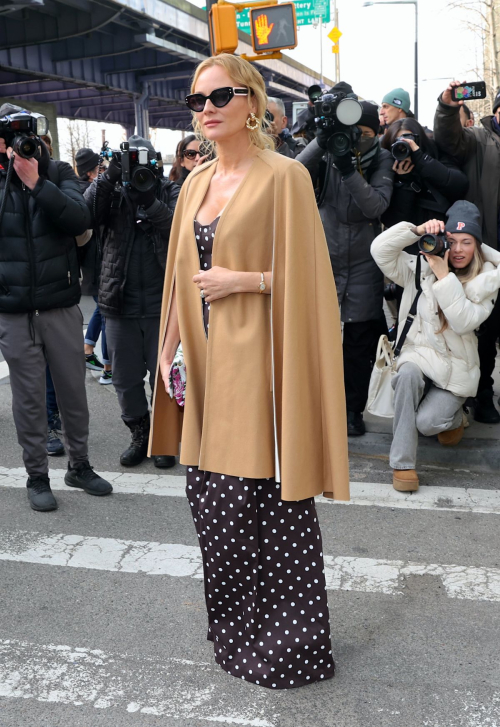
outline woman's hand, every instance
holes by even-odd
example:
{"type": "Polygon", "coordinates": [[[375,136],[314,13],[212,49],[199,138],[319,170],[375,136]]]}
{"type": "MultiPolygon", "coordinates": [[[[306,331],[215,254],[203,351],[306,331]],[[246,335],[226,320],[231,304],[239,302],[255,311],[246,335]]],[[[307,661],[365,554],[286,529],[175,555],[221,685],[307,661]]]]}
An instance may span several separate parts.
{"type": "Polygon", "coordinates": [[[165,388],[168,394],[170,387],[170,372],[172,361],[165,357],[162,353],[159,366],[161,375],[165,388]]]}
{"type": "Polygon", "coordinates": [[[207,161],[208,157],[208,154],[206,154],[206,155],[198,157],[198,160],[194,162],[196,163],[194,165],[195,167],[203,164],[207,161]]]}
{"type": "Polygon", "coordinates": [[[445,225],[443,221],[436,219],[432,219],[423,224],[418,226],[414,229],[414,233],[419,236],[426,234],[435,234],[433,235],[443,234],[445,229],[445,225]]]}
{"type": "Polygon", "coordinates": [[[399,175],[407,174],[414,170],[414,165],[409,157],[401,161],[395,161],[392,168],[395,173],[399,175]]]}
{"type": "Polygon", "coordinates": [[[421,254],[424,255],[432,271],[438,280],[445,278],[449,273],[449,267],[448,263],[449,255],[449,249],[445,253],[444,258],[437,255],[429,255],[422,252],[421,254]]]}
{"type": "Polygon", "coordinates": [[[204,301],[211,302],[229,296],[237,291],[237,273],[231,270],[217,266],[213,266],[210,270],[205,271],[201,271],[193,277],[193,281],[197,286],[200,291],[204,290],[204,301]]]}

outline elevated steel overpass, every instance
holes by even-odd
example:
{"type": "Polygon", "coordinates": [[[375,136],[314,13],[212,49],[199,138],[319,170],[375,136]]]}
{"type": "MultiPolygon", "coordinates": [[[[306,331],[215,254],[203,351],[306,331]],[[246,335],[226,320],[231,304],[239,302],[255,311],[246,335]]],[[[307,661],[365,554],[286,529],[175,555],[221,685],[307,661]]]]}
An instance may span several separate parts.
{"type": "MultiPolygon", "coordinates": [[[[0,97],[12,97],[28,107],[30,102],[54,103],[58,116],[119,123],[130,130],[136,125],[141,134],[147,126],[175,129],[188,129],[191,121],[190,114],[183,103],[195,66],[210,55],[206,12],[184,0],[0,0],[0,97]]],[[[319,74],[288,58],[265,61],[257,65],[265,78],[269,94],[282,97],[287,105],[296,100],[304,100],[307,86],[318,82],[319,74]]],[[[252,53],[249,36],[240,32],[239,53],[252,53]]]]}

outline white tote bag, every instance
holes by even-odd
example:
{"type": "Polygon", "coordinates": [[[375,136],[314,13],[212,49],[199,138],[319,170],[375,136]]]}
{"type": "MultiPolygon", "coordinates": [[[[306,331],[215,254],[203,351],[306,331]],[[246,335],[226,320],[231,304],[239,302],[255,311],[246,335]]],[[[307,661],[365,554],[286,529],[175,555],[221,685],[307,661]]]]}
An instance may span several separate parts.
{"type": "Polygon", "coordinates": [[[382,335],[379,339],[375,364],[371,375],[366,409],[369,413],[379,417],[390,418],[394,417],[394,408],[393,403],[394,393],[392,387],[392,379],[396,372],[396,360],[394,352],[394,344],[389,341],[386,335],[382,335]]]}

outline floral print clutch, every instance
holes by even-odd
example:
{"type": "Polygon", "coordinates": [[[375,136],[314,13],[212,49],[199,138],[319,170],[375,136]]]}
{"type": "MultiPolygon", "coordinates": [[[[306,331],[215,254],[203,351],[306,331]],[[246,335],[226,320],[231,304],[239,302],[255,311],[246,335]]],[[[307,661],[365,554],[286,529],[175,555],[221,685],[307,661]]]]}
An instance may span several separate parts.
{"type": "Polygon", "coordinates": [[[182,347],[182,343],[180,343],[175,355],[170,369],[169,380],[169,388],[168,392],[171,399],[175,399],[179,406],[183,407],[185,404],[186,378],[186,369],[182,347]]]}

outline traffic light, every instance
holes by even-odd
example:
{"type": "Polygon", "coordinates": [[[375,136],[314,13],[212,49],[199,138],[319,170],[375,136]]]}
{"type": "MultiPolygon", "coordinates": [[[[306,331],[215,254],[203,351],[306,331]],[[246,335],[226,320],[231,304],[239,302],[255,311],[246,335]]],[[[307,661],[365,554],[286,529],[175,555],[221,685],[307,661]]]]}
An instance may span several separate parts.
{"type": "Polygon", "coordinates": [[[211,55],[217,55],[223,53],[228,53],[233,54],[238,46],[238,33],[236,17],[236,10],[234,6],[229,4],[213,4],[209,12],[209,27],[211,50],[211,55]]]}
{"type": "Polygon", "coordinates": [[[251,33],[253,50],[257,53],[278,51],[282,49],[294,48],[298,45],[295,6],[293,2],[265,7],[250,9],[250,15],[251,33]]]}

